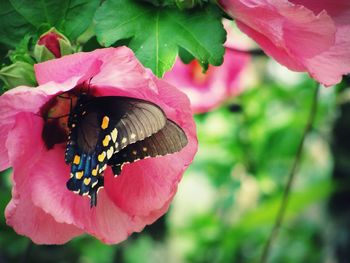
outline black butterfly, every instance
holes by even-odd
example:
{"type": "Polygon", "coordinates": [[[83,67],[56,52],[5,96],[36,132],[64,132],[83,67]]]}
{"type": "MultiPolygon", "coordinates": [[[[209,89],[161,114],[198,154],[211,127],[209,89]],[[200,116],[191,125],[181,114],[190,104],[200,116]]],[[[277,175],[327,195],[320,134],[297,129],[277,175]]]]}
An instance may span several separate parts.
{"type": "Polygon", "coordinates": [[[120,174],[124,164],[133,162],[144,158],[161,156],[179,151],[187,145],[187,138],[183,130],[175,123],[167,118],[163,110],[153,103],[139,99],[113,96],[103,97],[92,97],[85,94],[79,97],[75,106],[71,111],[68,121],[69,133],[65,159],[66,163],[71,165],[71,177],[67,183],[67,188],[81,195],[89,195],[91,199],[91,207],[97,205],[97,191],[104,186],[104,180],[103,173],[107,166],[111,166],[115,176],[120,174]]]}

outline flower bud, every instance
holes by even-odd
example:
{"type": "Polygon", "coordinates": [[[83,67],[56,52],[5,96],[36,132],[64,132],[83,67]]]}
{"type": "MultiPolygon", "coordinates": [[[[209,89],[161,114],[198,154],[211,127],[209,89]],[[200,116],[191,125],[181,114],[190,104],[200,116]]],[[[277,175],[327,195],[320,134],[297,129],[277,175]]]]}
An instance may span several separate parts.
{"type": "Polygon", "coordinates": [[[5,67],[1,68],[0,73],[0,78],[4,83],[4,89],[6,90],[22,85],[31,86],[35,86],[37,85],[33,65],[22,61],[17,61],[15,63],[5,67]]]}
{"type": "Polygon", "coordinates": [[[34,49],[34,56],[38,62],[42,62],[48,60],[61,57],[65,55],[71,54],[73,53],[73,49],[70,42],[64,35],[59,33],[54,27],[47,32],[41,35],[34,49]]]}

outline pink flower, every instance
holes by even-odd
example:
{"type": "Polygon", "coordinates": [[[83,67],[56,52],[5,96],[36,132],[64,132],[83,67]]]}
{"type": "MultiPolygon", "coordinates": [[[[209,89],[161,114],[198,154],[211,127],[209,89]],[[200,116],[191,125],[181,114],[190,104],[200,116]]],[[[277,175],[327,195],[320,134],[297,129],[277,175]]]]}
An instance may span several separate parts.
{"type": "Polygon", "coordinates": [[[188,64],[185,64],[178,58],[172,70],[165,74],[164,79],[178,88],[189,96],[191,102],[191,106],[194,113],[201,113],[209,111],[222,103],[226,99],[231,96],[239,94],[240,88],[240,73],[249,60],[249,56],[245,54],[226,49],[224,58],[224,62],[220,67],[210,66],[205,75],[202,71],[200,64],[195,60],[188,64]]]}
{"type": "Polygon", "coordinates": [[[329,86],[340,82],[343,74],[350,73],[350,1],[344,0],[336,0],[332,1],[324,0],[283,0],[279,1],[265,0],[220,0],[220,3],[224,8],[236,21],[239,28],[244,32],[251,37],[263,48],[265,52],[290,69],[296,71],[305,71],[322,84],[329,86]]]}
{"type": "Polygon", "coordinates": [[[58,244],[63,243],[78,235],[85,233],[91,234],[106,243],[117,243],[125,239],[134,231],[141,231],[146,224],[150,224],[167,211],[184,171],[191,162],[197,149],[197,143],[194,124],[188,99],[185,95],[164,81],[158,79],[138,62],[129,48],[121,47],[96,50],[89,53],[79,53],[35,65],[36,75],[39,85],[36,89],[23,86],[10,90],[0,97],[0,170],[6,169],[9,165],[13,167],[13,182],[12,199],[8,205],[5,214],[7,222],[18,233],[30,237],[34,242],[44,244],[58,244]],[[54,138],[57,134],[45,134],[43,117],[39,116],[41,107],[63,92],[71,90],[81,83],[85,83],[91,79],[91,85],[95,96],[125,96],[139,98],[155,103],[161,107],[169,118],[182,127],[188,138],[188,145],[180,152],[162,157],[145,159],[125,166],[122,174],[115,179],[110,168],[105,171],[105,187],[99,193],[97,206],[90,209],[89,198],[74,194],[66,188],[70,167],[64,162],[65,142],[54,145],[49,151],[42,138],[54,138]]]}

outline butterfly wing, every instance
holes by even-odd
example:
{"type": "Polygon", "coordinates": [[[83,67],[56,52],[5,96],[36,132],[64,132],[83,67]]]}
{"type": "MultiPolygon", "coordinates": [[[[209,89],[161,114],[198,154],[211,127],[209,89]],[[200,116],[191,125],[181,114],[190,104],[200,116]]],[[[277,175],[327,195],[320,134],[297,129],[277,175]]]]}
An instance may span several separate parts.
{"type": "Polygon", "coordinates": [[[103,186],[103,171],[106,169],[108,161],[114,154],[131,144],[144,139],[157,132],[165,126],[166,121],[166,117],[161,108],[150,102],[138,99],[123,97],[95,97],[84,103],[77,102],[77,106],[73,110],[70,126],[71,130],[66,152],[66,162],[71,165],[71,177],[67,183],[68,189],[83,195],[89,195],[91,198],[91,205],[96,205],[96,196],[98,189],[103,186]]]}
{"type": "Polygon", "coordinates": [[[174,153],[179,151],[186,146],[188,142],[186,135],[182,129],[178,125],[172,121],[168,119],[165,126],[160,130],[156,133],[148,137],[143,140],[130,144],[119,152],[114,154],[108,163],[111,166],[115,176],[120,174],[124,164],[135,162],[135,161],[151,157],[163,156],[169,154],[174,153]]]}

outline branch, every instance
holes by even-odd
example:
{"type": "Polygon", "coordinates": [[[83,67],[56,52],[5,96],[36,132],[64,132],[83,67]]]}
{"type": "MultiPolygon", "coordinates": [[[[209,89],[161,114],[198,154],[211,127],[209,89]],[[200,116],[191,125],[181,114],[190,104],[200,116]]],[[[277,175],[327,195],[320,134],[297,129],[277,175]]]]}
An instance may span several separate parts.
{"type": "Polygon", "coordinates": [[[315,117],[317,110],[319,84],[317,82],[317,87],[316,87],[313,95],[312,102],[309,115],[306,126],[305,126],[303,134],[296,153],[293,165],[288,176],[288,180],[284,191],[281,204],[273,227],[269,237],[266,243],[261,257],[259,263],[267,263],[268,255],[271,249],[272,244],[277,236],[280,227],[283,221],[287,207],[290,193],[297,169],[299,166],[301,160],[303,147],[305,139],[311,130],[315,117]]]}
{"type": "Polygon", "coordinates": [[[259,49],[244,50],[232,47],[225,47],[226,49],[241,53],[248,54],[252,56],[258,57],[259,56],[265,56],[265,57],[267,56],[264,52],[263,50],[259,49]]]}

